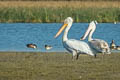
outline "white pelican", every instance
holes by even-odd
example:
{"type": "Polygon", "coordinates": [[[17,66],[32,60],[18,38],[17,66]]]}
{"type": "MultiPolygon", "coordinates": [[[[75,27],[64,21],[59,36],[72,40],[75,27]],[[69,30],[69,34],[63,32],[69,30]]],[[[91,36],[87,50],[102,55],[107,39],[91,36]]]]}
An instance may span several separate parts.
{"type": "Polygon", "coordinates": [[[28,44],[26,45],[28,48],[32,48],[36,49],[37,47],[37,45],[33,44],[28,44]]]}
{"type": "Polygon", "coordinates": [[[67,34],[68,36],[68,32],[72,25],[73,21],[74,20],[70,17],[67,17],[64,22],[64,24],[60,29],[55,36],[55,38],[61,34],[61,33],[64,29],[65,28],[66,28],[64,32],[64,34],[62,40],[64,48],[66,48],[66,50],[70,52],[71,54],[72,52],[73,58],[74,59],[78,59],[79,55],[80,54],[84,53],[82,54],[88,54],[94,56],[95,56],[97,55],[92,53],[94,52],[92,52],[90,46],[89,48],[88,44],[82,41],[74,39],[68,39],[67,34]]]}
{"type": "Polygon", "coordinates": [[[52,49],[52,46],[48,45],[45,45],[45,49],[48,50],[52,49]]]}
{"type": "Polygon", "coordinates": [[[101,52],[104,54],[104,53],[109,54],[111,53],[110,50],[108,43],[106,41],[99,39],[94,39],[93,40],[92,35],[96,28],[96,24],[93,20],[89,25],[88,29],[87,30],[83,36],[82,36],[80,40],[83,40],[88,36],[88,39],[89,45],[92,49],[96,51],[96,53],[101,52]],[[88,35],[89,34],[89,37],[88,35]]]}

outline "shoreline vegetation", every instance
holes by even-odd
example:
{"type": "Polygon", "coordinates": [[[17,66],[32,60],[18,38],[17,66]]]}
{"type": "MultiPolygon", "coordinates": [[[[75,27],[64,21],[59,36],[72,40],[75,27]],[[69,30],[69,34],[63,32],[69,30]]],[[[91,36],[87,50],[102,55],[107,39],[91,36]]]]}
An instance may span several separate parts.
{"type": "Polygon", "coordinates": [[[86,1],[8,1],[2,0],[4,1],[0,1],[0,22],[3,23],[17,23],[21,22],[30,23],[28,22],[37,23],[46,23],[63,22],[66,17],[71,16],[74,20],[74,22],[90,22],[92,20],[97,20],[99,22],[120,22],[120,1],[99,1],[101,0],[93,1],[90,0],[86,1]]]}
{"type": "Polygon", "coordinates": [[[84,55],[80,55],[78,60],[74,61],[71,60],[72,54],[64,53],[55,53],[57,52],[51,53],[43,53],[37,52],[39,53],[33,52],[32,53],[26,52],[0,52],[0,80],[119,80],[120,78],[120,54],[118,53],[113,53],[109,55],[106,55],[98,54],[97,58],[92,57],[94,56],[84,55]]]}

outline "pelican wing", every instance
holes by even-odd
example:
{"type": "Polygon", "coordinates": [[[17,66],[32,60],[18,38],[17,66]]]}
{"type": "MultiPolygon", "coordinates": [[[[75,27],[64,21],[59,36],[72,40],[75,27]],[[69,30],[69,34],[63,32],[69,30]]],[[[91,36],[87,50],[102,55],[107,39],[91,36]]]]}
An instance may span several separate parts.
{"type": "Polygon", "coordinates": [[[70,39],[64,42],[63,43],[65,48],[69,51],[75,50],[79,53],[83,53],[91,55],[94,55],[91,50],[87,43],[85,43],[85,42],[73,39],[70,39]]]}
{"type": "Polygon", "coordinates": [[[102,52],[106,49],[109,49],[109,47],[107,43],[108,42],[106,42],[103,40],[98,39],[94,39],[94,40],[89,41],[89,45],[93,48],[100,52],[102,52]]]}

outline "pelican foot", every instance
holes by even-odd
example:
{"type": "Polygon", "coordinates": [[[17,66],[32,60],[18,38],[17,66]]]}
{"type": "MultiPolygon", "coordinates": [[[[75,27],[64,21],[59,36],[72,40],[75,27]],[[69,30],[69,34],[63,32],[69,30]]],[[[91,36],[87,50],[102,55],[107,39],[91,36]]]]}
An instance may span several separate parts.
{"type": "Polygon", "coordinates": [[[95,53],[94,57],[96,58],[97,56],[95,53]]]}
{"type": "Polygon", "coordinates": [[[77,54],[76,59],[77,61],[79,57],[79,54],[77,54]]]}
{"type": "Polygon", "coordinates": [[[72,57],[72,61],[78,60],[78,56],[80,55],[77,55],[72,57]]]}

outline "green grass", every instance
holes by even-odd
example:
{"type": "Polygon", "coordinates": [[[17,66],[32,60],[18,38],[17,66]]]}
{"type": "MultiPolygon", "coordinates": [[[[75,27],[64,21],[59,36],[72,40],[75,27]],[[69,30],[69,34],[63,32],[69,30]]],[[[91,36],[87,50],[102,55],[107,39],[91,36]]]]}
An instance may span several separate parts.
{"type": "Polygon", "coordinates": [[[72,55],[67,53],[62,53],[64,54],[58,53],[32,53],[26,52],[28,53],[22,52],[13,52],[15,53],[9,52],[1,52],[0,55],[0,80],[119,80],[120,78],[120,62],[119,64],[120,58],[120,54],[114,53],[110,55],[107,55],[103,56],[100,54],[95,58],[91,56],[85,55],[80,55],[78,60],[76,61],[72,61],[71,59],[72,55]]]}
{"type": "Polygon", "coordinates": [[[63,22],[63,21],[65,18],[70,16],[73,17],[75,23],[76,22],[90,22],[92,20],[97,20],[99,22],[120,22],[120,8],[101,8],[103,9],[99,8],[55,8],[57,9],[53,8],[42,8],[36,7],[28,8],[16,7],[18,8],[12,7],[8,8],[0,8],[0,22],[38,22],[42,23],[43,21],[43,23],[48,22],[63,22]]]}
{"type": "Polygon", "coordinates": [[[0,22],[4,22],[8,23],[15,22],[29,22],[42,23],[49,22],[47,23],[58,22],[63,22],[65,18],[69,16],[74,18],[74,22],[90,22],[92,20],[97,20],[99,22],[120,22],[120,2],[118,1],[36,1],[38,2],[34,1],[0,1],[0,22]]]}

